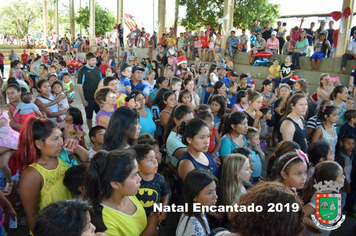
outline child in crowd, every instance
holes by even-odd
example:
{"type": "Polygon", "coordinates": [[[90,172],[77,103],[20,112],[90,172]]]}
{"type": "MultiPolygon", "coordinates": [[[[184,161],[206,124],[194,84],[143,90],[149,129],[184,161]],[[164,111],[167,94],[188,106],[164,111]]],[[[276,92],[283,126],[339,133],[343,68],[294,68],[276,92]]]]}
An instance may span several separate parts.
{"type": "Polygon", "coordinates": [[[278,181],[282,183],[287,187],[291,189],[298,190],[303,189],[306,183],[307,177],[307,169],[309,161],[308,156],[302,151],[298,149],[296,152],[289,152],[281,156],[276,160],[272,170],[272,174],[271,179],[278,181]],[[295,175],[299,174],[299,178],[295,179],[295,175]]]}
{"type": "MultiPolygon", "coordinates": [[[[158,169],[159,172],[161,170],[160,165],[162,162],[162,154],[160,151],[159,147],[159,143],[150,135],[146,133],[142,134],[141,134],[136,141],[137,141],[137,144],[147,144],[153,147],[153,149],[155,153],[155,157],[159,166],[158,169]]],[[[159,173],[162,175],[163,171],[159,173]]]]}
{"type": "MultiPolygon", "coordinates": [[[[63,91],[63,85],[61,81],[55,80],[51,86],[53,92],[56,99],[61,95],[65,95],[63,91]]],[[[59,111],[63,111],[69,108],[69,104],[67,99],[66,97],[62,99],[58,102],[58,109],[59,111]]],[[[66,116],[64,114],[56,118],[58,122],[65,120],[66,116]]]]}
{"type": "Polygon", "coordinates": [[[192,95],[192,101],[191,101],[194,106],[199,105],[200,103],[200,98],[194,90],[195,85],[195,81],[191,78],[186,78],[185,80],[184,78],[183,84],[184,88],[188,90],[192,95]]]}
{"type": "Polygon", "coordinates": [[[76,98],[75,97],[74,86],[72,80],[71,82],[70,74],[68,73],[64,73],[62,74],[63,84],[62,82],[63,87],[63,91],[66,96],[71,98],[72,99],[76,98]]]}
{"type": "Polygon", "coordinates": [[[232,205],[233,203],[238,201],[241,195],[246,193],[246,190],[243,184],[244,182],[248,182],[250,179],[252,171],[251,170],[249,161],[247,157],[241,154],[230,154],[225,158],[222,172],[221,181],[221,195],[220,193],[221,198],[220,203],[223,205],[232,205]]]}
{"type": "Polygon", "coordinates": [[[321,107],[318,111],[318,118],[322,124],[322,125],[318,126],[314,132],[312,138],[312,143],[321,140],[328,142],[333,150],[333,154],[335,154],[336,147],[338,138],[335,127],[334,126],[338,121],[338,109],[334,106],[323,106],[325,107],[321,107]]]}
{"type": "Polygon", "coordinates": [[[186,89],[185,89],[181,91],[180,90],[178,101],[179,104],[183,104],[188,106],[192,109],[196,108],[195,107],[192,103],[192,96],[191,92],[186,89]]]}
{"type": "MultiPolygon", "coordinates": [[[[320,163],[315,166],[315,171],[313,177],[309,181],[306,187],[303,192],[302,199],[305,204],[303,208],[304,216],[303,222],[307,226],[306,229],[305,235],[329,235],[331,231],[321,229],[315,225],[315,224],[310,218],[312,214],[316,214],[316,200],[317,202],[316,194],[317,196],[316,189],[312,186],[316,183],[320,183],[322,181],[333,181],[335,186],[336,184],[339,190],[344,184],[345,177],[343,173],[342,167],[337,163],[333,161],[325,161],[320,163]]],[[[331,193],[329,191],[321,192],[322,193],[331,193]]]]}
{"type": "MultiPolygon", "coordinates": [[[[147,144],[138,144],[133,147],[136,152],[136,159],[138,163],[139,170],[138,173],[141,178],[141,185],[136,195],[137,198],[140,202],[144,208],[147,216],[153,211],[153,204],[157,203],[161,203],[163,207],[167,205],[169,198],[168,189],[165,180],[163,176],[157,173],[158,163],[155,157],[156,155],[153,149],[153,147],[147,144]],[[149,193],[152,192],[152,194],[149,193]]],[[[158,212],[158,220],[161,221],[165,220],[166,216],[166,212],[158,212]]]]}
{"type": "Polygon", "coordinates": [[[261,118],[259,123],[260,127],[260,135],[261,149],[264,153],[266,149],[267,148],[265,147],[270,145],[267,145],[266,140],[271,138],[272,136],[273,135],[268,132],[268,126],[267,121],[272,119],[272,115],[271,111],[269,107],[262,107],[260,110],[262,113],[263,114],[261,118]]]}
{"type": "Polygon", "coordinates": [[[85,141],[84,137],[86,134],[83,129],[82,124],[83,126],[83,120],[81,111],[78,108],[72,107],[68,109],[64,122],[63,120],[59,125],[60,129],[63,129],[63,132],[65,139],[73,139],[79,142],[79,145],[85,147],[85,141]]]}
{"type": "Polygon", "coordinates": [[[236,95],[238,84],[236,81],[231,81],[229,85],[229,91],[227,93],[226,98],[230,101],[227,106],[228,109],[231,109],[236,103],[236,95]]]}
{"type": "Polygon", "coordinates": [[[354,99],[353,97],[348,97],[346,103],[345,102],[346,110],[353,109],[355,108],[355,104],[354,99]]]}
{"type": "Polygon", "coordinates": [[[13,113],[13,118],[19,111],[20,117],[20,122],[21,124],[25,124],[25,123],[29,117],[36,117],[36,116],[40,118],[42,117],[42,114],[38,107],[32,102],[33,98],[31,93],[29,92],[25,92],[21,94],[21,98],[22,102],[19,103],[13,113]]]}
{"type": "Polygon", "coordinates": [[[195,117],[203,120],[208,124],[210,132],[210,139],[208,151],[214,159],[218,166],[219,167],[221,163],[220,158],[219,160],[218,152],[220,148],[221,144],[221,140],[218,131],[217,133],[217,129],[214,125],[214,119],[213,114],[209,111],[205,111],[199,108],[195,109],[195,117]]]}
{"type": "Polygon", "coordinates": [[[312,143],[308,146],[307,155],[308,153],[310,164],[309,162],[308,174],[307,178],[308,180],[313,176],[315,167],[318,163],[325,161],[334,161],[335,157],[333,153],[333,149],[331,147],[327,142],[323,141],[318,141],[313,143],[312,143]]]}
{"type": "Polygon", "coordinates": [[[179,97],[179,93],[181,90],[182,82],[180,78],[176,77],[172,77],[170,80],[170,87],[169,87],[171,90],[172,91],[176,94],[176,98],[178,102],[179,97]]]}
{"type": "Polygon", "coordinates": [[[67,65],[65,61],[60,61],[59,64],[59,68],[58,79],[62,81],[62,74],[65,73],[69,73],[68,68],[67,70],[67,65]]]}
{"type": "Polygon", "coordinates": [[[197,52],[198,54],[199,52],[199,57],[200,59],[201,42],[198,37],[199,36],[195,36],[194,39],[194,50],[192,55],[192,59],[194,59],[197,52]]]}
{"type": "Polygon", "coordinates": [[[125,63],[123,63],[120,67],[120,72],[121,74],[119,82],[119,91],[120,93],[124,93],[128,96],[131,92],[131,84],[130,79],[132,75],[132,70],[131,66],[125,63]]]}
{"type": "Polygon", "coordinates": [[[245,135],[248,143],[248,147],[247,148],[250,152],[251,154],[253,167],[252,174],[252,183],[257,183],[262,173],[262,164],[265,160],[265,155],[261,149],[260,146],[260,137],[259,132],[256,128],[252,127],[249,127],[248,130],[247,134],[245,135]]]}
{"type": "Polygon", "coordinates": [[[240,81],[239,85],[237,89],[237,91],[243,90],[247,90],[247,89],[251,88],[251,86],[247,84],[247,80],[248,76],[246,74],[242,73],[240,76],[240,81]]]}
{"type": "Polygon", "coordinates": [[[236,104],[232,106],[231,110],[231,114],[232,112],[241,111],[241,112],[245,110],[248,106],[247,92],[245,90],[241,90],[236,93],[236,104]]]}
{"type": "Polygon", "coordinates": [[[256,84],[256,82],[251,79],[252,77],[250,71],[246,71],[243,73],[247,75],[247,85],[251,87],[253,89],[255,88],[256,84]]]}
{"type": "Polygon", "coordinates": [[[56,66],[52,64],[49,68],[49,74],[57,74],[57,67],[56,66]]]}
{"type": "Polygon", "coordinates": [[[64,176],[63,181],[64,186],[72,193],[76,196],[75,198],[79,199],[83,199],[84,195],[85,195],[84,178],[85,173],[87,168],[87,164],[78,164],[80,165],[75,165],[67,169],[64,176]]]}
{"type": "Polygon", "coordinates": [[[9,123],[10,121],[7,110],[4,110],[4,104],[0,99],[0,168],[4,175],[6,179],[6,185],[3,191],[4,195],[6,196],[10,194],[12,190],[13,183],[11,177],[11,172],[8,166],[8,163],[13,154],[14,151],[17,150],[18,145],[19,133],[15,131],[10,127],[9,123]]]}
{"type": "Polygon", "coordinates": [[[95,126],[90,129],[89,134],[90,141],[93,143],[93,147],[89,149],[89,158],[91,159],[94,155],[94,154],[100,150],[102,145],[103,145],[104,136],[106,131],[104,127],[102,126],[95,126]]]}
{"type": "Polygon", "coordinates": [[[297,80],[294,86],[294,89],[297,91],[303,91],[306,96],[308,95],[308,82],[304,79],[301,78],[297,80]]]}
{"type": "Polygon", "coordinates": [[[345,213],[346,213],[354,217],[356,216],[356,212],[354,209],[356,199],[355,196],[356,192],[355,183],[356,179],[355,178],[355,166],[353,156],[354,158],[355,152],[355,138],[356,137],[351,134],[346,134],[343,136],[341,136],[340,144],[339,149],[336,155],[336,161],[340,164],[344,171],[345,176],[347,180],[347,182],[350,186],[351,187],[350,192],[347,196],[346,200],[346,204],[344,209],[345,213]]]}
{"type": "Polygon", "coordinates": [[[207,171],[202,169],[197,168],[188,173],[186,177],[183,185],[182,196],[182,203],[188,204],[188,211],[181,214],[178,225],[176,231],[176,235],[186,236],[197,235],[210,235],[210,230],[208,222],[205,213],[192,211],[194,210],[193,204],[199,203],[203,206],[209,207],[216,204],[218,197],[216,191],[218,181],[214,175],[207,171]]]}
{"type": "Polygon", "coordinates": [[[212,113],[214,116],[214,123],[216,128],[219,129],[221,119],[225,113],[226,110],[225,99],[223,96],[219,95],[215,95],[211,100],[210,108],[212,113]]]}
{"type": "Polygon", "coordinates": [[[106,70],[108,69],[109,65],[107,61],[107,58],[100,60],[100,63],[99,68],[101,72],[102,76],[103,79],[106,75],[106,70]]]}
{"type": "Polygon", "coordinates": [[[5,208],[9,216],[15,221],[17,217],[17,215],[11,204],[7,199],[3,193],[1,191],[0,194],[0,203],[1,207],[0,208],[0,235],[5,236],[3,235],[8,235],[5,233],[4,226],[5,216],[4,212],[2,208],[3,207],[5,208]]]}
{"type": "Polygon", "coordinates": [[[347,119],[347,123],[342,126],[340,130],[339,137],[341,137],[345,135],[346,134],[351,134],[355,136],[356,138],[356,127],[355,129],[356,121],[356,109],[348,109],[350,110],[346,110],[345,114],[344,112],[344,117],[346,121],[347,119]]]}

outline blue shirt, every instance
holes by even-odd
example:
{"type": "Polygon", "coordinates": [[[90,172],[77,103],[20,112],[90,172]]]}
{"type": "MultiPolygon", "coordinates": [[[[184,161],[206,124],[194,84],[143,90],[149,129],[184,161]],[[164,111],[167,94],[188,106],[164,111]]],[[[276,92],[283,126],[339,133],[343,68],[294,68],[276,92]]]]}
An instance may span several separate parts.
{"type": "Polygon", "coordinates": [[[149,87],[147,85],[143,84],[141,80],[140,80],[138,84],[136,86],[131,83],[131,91],[137,90],[142,92],[145,95],[149,95],[149,87]]]}
{"type": "Polygon", "coordinates": [[[66,68],[62,69],[61,68],[58,74],[58,78],[61,82],[62,80],[62,74],[64,73],[68,73],[68,69],[66,68]]]}
{"type": "Polygon", "coordinates": [[[262,163],[258,152],[256,152],[247,147],[248,150],[250,151],[252,159],[252,163],[254,166],[252,172],[252,177],[260,177],[262,172],[262,163]]]}
{"type": "Polygon", "coordinates": [[[145,108],[146,112],[147,112],[147,116],[146,118],[140,117],[139,119],[139,123],[141,127],[140,134],[147,133],[154,137],[154,133],[156,129],[156,125],[153,120],[153,116],[151,112],[148,108],[145,108]]]}
{"type": "Polygon", "coordinates": [[[235,36],[233,39],[230,35],[227,40],[227,42],[230,48],[231,47],[237,47],[237,43],[239,42],[239,38],[235,36]]]}
{"type": "Polygon", "coordinates": [[[217,166],[215,162],[209,152],[206,152],[204,153],[207,158],[209,161],[209,166],[204,165],[196,161],[189,153],[185,151],[179,159],[178,165],[179,167],[179,162],[182,160],[187,159],[191,161],[195,168],[200,168],[210,172],[211,173],[215,176],[217,177],[219,171],[217,166]]]}
{"type": "Polygon", "coordinates": [[[231,80],[228,78],[224,76],[225,77],[221,78],[219,76],[219,81],[221,81],[225,83],[226,87],[226,88],[230,88],[229,87],[231,80]]]}
{"type": "Polygon", "coordinates": [[[127,93],[126,86],[130,86],[131,88],[131,83],[130,79],[124,76],[122,76],[119,81],[119,89],[118,89],[120,93],[123,93],[127,95],[128,96],[129,94],[127,93]]]}
{"type": "MultiPolygon", "coordinates": [[[[227,156],[236,148],[242,148],[239,146],[228,137],[229,134],[226,134],[225,136],[221,138],[221,146],[219,150],[220,156],[226,157],[227,156]]],[[[244,141],[243,148],[246,148],[248,144],[245,136],[243,136],[244,141]]]]}
{"type": "Polygon", "coordinates": [[[236,95],[234,94],[229,93],[231,92],[227,92],[226,98],[230,101],[227,103],[227,107],[229,108],[233,108],[231,107],[236,104],[236,95]]]}

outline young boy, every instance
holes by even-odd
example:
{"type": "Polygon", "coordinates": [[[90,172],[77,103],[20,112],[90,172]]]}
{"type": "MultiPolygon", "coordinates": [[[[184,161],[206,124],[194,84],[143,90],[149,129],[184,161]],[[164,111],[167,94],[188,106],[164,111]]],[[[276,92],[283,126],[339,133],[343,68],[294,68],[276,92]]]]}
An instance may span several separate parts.
{"type": "MultiPolygon", "coordinates": [[[[140,188],[136,195],[137,198],[141,203],[145,209],[147,217],[153,210],[153,205],[161,203],[163,207],[168,204],[169,196],[167,186],[165,180],[163,176],[157,173],[158,163],[155,157],[156,155],[153,149],[153,147],[147,144],[138,144],[133,147],[137,154],[136,159],[138,163],[139,170],[138,173],[142,179],[140,188]]],[[[166,212],[158,212],[158,218],[159,222],[165,220],[166,216],[166,212]]]]}
{"type": "Polygon", "coordinates": [[[55,65],[51,65],[49,68],[49,74],[57,74],[57,67],[55,65]]]}
{"type": "Polygon", "coordinates": [[[252,177],[251,181],[255,184],[259,179],[261,175],[262,171],[262,164],[265,160],[265,156],[260,147],[260,136],[259,132],[256,128],[250,127],[249,126],[247,134],[245,135],[248,143],[248,148],[246,148],[250,151],[252,159],[253,168],[252,173],[252,177]]]}
{"type": "Polygon", "coordinates": [[[67,169],[67,170],[63,179],[63,183],[66,188],[72,193],[76,195],[75,198],[78,199],[83,199],[84,195],[85,195],[84,178],[87,166],[86,164],[78,164],[80,165],[75,165],[67,169]]]}
{"type": "Polygon", "coordinates": [[[62,74],[65,73],[69,73],[68,68],[67,70],[67,65],[65,61],[60,61],[59,63],[59,67],[60,69],[58,74],[58,78],[61,82],[62,80],[62,74]]]}
{"type": "Polygon", "coordinates": [[[176,77],[172,77],[170,81],[170,87],[172,91],[176,94],[176,97],[177,101],[179,97],[179,93],[181,89],[182,84],[182,80],[180,78],[176,77]]]}
{"type": "MultiPolygon", "coordinates": [[[[341,137],[340,142],[340,146],[335,159],[343,168],[346,179],[351,191],[347,194],[346,203],[344,210],[347,214],[351,215],[354,217],[356,216],[356,212],[354,208],[356,201],[356,177],[355,172],[356,164],[353,158],[355,154],[355,136],[352,134],[346,134],[341,137]]],[[[343,191],[340,192],[343,194],[343,191]]],[[[342,195],[343,197],[346,195],[342,195]]]]}
{"type": "Polygon", "coordinates": [[[236,95],[238,84],[236,81],[232,80],[229,85],[229,90],[226,95],[227,100],[228,99],[227,106],[229,113],[230,111],[230,110],[236,103],[236,95]]]}
{"type": "Polygon", "coordinates": [[[92,158],[94,154],[100,150],[102,145],[104,141],[103,141],[106,130],[103,126],[95,126],[91,128],[89,132],[89,137],[91,141],[94,145],[93,147],[89,149],[89,156],[90,160],[92,158]]]}
{"type": "Polygon", "coordinates": [[[346,105],[345,103],[346,109],[347,110],[355,108],[354,103],[354,98],[352,97],[348,97],[347,100],[346,105]]]}

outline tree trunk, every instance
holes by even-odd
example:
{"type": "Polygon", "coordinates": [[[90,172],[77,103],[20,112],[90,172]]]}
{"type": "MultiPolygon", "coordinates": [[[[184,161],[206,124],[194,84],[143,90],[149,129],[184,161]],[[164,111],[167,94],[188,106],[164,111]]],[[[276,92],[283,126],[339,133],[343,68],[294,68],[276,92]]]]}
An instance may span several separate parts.
{"type": "Polygon", "coordinates": [[[175,11],[174,26],[174,32],[176,37],[178,37],[177,26],[178,28],[177,24],[179,12],[179,0],[176,0],[175,3],[175,8],[176,6],[175,11]]]}

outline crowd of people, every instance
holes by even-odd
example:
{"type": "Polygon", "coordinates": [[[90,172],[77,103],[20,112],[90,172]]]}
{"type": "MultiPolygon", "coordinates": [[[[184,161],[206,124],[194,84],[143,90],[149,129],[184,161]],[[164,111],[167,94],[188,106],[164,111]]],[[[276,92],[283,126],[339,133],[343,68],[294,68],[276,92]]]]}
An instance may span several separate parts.
{"type": "MultiPolygon", "coordinates": [[[[246,52],[245,45],[252,41],[245,37],[238,39],[232,30],[226,46],[227,55],[222,59],[216,39],[210,49],[211,38],[221,38],[209,25],[205,31],[199,29],[193,34],[189,29],[177,40],[173,29],[158,42],[148,42],[149,56],[140,60],[131,47],[127,53],[123,47],[119,56],[110,43],[123,42],[123,29],[119,26],[119,40],[107,41],[108,50],[99,46],[95,52],[89,52],[82,59],[77,52],[85,50],[86,45],[74,46],[63,54],[43,51],[43,55],[18,55],[13,52],[9,55],[11,66],[8,79],[2,82],[2,98],[0,104],[0,168],[7,180],[0,195],[0,203],[11,218],[16,217],[16,213],[5,197],[15,191],[11,176],[20,174],[19,193],[29,229],[33,235],[159,235],[168,222],[177,235],[301,235],[330,234],[330,230],[319,229],[311,219],[311,215],[316,213],[316,191],[313,184],[328,181],[341,188],[343,212],[356,218],[355,202],[356,198],[355,160],[356,114],[353,90],[355,83],[352,76],[348,88],[326,73],[321,73],[319,87],[313,96],[309,96],[308,81],[294,74],[299,58],[309,46],[300,37],[308,37],[300,27],[293,29],[294,51],[280,66],[278,59],[274,60],[268,76],[258,88],[247,70],[237,75],[233,59],[235,53],[246,52]],[[193,210],[195,204],[208,207],[221,206],[247,206],[253,203],[264,208],[259,212],[197,212],[193,210]],[[177,222],[166,220],[176,214],[165,209],[179,205],[189,206],[178,217],[177,222]],[[268,212],[270,202],[293,206],[293,211],[286,208],[274,213],[268,212]],[[85,115],[72,101],[77,99],[84,107],[85,115]],[[88,135],[82,126],[86,123],[89,130],[88,135]],[[187,63],[192,53],[195,62],[187,63]],[[212,63],[205,63],[209,54],[212,59],[212,63]],[[91,144],[84,143],[87,134],[91,144]],[[155,204],[163,206],[158,211],[155,204]]],[[[275,54],[282,49],[276,43],[286,30],[281,23],[275,32],[268,23],[262,29],[256,19],[250,32],[256,39],[251,55],[265,49],[275,54]]],[[[322,27],[315,35],[316,45],[326,36],[322,27]]],[[[143,40],[129,36],[130,47],[143,40]]]]}

